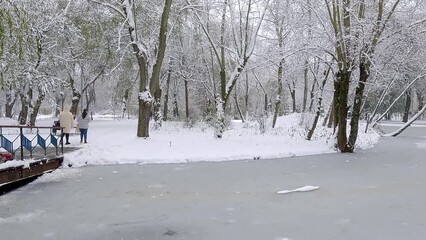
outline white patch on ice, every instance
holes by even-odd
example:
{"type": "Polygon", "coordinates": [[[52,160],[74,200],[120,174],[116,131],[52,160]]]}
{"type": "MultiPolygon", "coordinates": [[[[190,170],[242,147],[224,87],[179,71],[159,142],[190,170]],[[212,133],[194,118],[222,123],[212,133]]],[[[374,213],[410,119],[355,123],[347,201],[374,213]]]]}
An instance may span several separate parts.
{"type": "Polygon", "coordinates": [[[285,194],[295,192],[303,192],[312,191],[316,190],[320,188],[319,186],[308,186],[310,185],[302,187],[296,189],[290,190],[282,190],[277,192],[277,194],[285,194]]]}
{"type": "Polygon", "coordinates": [[[32,184],[44,183],[55,182],[59,182],[65,179],[69,179],[76,178],[80,176],[81,170],[79,169],[68,168],[64,168],[62,169],[58,169],[54,171],[49,174],[45,174],[43,175],[39,178],[32,184]]]}
{"type": "Polygon", "coordinates": [[[426,148],[426,142],[419,142],[421,143],[416,143],[417,147],[420,148],[426,148]]]}
{"type": "Polygon", "coordinates": [[[6,218],[0,218],[0,225],[3,224],[14,223],[27,222],[31,221],[44,212],[40,211],[34,211],[36,212],[28,213],[24,213],[13,216],[6,218]]]}

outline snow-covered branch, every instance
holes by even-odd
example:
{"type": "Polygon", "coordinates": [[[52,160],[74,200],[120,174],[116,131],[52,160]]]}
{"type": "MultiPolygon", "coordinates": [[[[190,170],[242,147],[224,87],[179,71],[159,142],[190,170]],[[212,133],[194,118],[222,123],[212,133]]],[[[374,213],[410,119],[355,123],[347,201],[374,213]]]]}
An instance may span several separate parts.
{"type": "Polygon", "coordinates": [[[113,10],[119,14],[121,16],[126,19],[126,15],[122,10],[121,12],[120,8],[109,3],[101,1],[95,0],[89,0],[87,1],[102,5],[103,6],[107,7],[113,10]]]}

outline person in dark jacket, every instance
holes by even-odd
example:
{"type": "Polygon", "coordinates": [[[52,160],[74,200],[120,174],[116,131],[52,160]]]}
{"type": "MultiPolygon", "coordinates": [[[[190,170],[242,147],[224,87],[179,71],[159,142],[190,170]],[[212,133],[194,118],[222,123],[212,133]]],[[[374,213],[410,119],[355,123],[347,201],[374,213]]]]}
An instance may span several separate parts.
{"type": "Polygon", "coordinates": [[[90,116],[89,118],[87,109],[84,109],[81,115],[78,116],[77,120],[78,126],[80,130],[80,143],[82,143],[84,139],[84,143],[87,143],[87,134],[89,126],[89,122],[91,121],[90,116]]]}

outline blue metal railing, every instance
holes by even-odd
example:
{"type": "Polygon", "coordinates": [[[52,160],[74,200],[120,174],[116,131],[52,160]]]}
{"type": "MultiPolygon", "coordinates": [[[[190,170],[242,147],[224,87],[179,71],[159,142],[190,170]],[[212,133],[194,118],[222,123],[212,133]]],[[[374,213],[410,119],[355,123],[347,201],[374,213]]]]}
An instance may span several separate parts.
{"type": "Polygon", "coordinates": [[[63,155],[63,143],[59,139],[62,134],[62,128],[58,127],[40,127],[36,126],[32,127],[26,126],[14,126],[0,125],[0,148],[12,154],[14,159],[16,159],[16,155],[19,149],[20,153],[20,159],[24,161],[24,150],[30,153],[30,158],[33,158],[33,153],[36,148],[41,148],[44,152],[44,156],[46,156],[48,147],[53,146],[55,150],[56,155],[59,155],[59,149],[63,155]],[[61,135],[57,137],[55,133],[60,129],[61,131],[61,135]]]}

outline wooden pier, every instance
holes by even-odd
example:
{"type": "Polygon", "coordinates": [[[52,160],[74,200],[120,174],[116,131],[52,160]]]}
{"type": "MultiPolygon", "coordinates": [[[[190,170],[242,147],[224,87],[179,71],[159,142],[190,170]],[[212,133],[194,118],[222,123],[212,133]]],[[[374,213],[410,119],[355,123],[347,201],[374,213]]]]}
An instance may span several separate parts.
{"type": "Polygon", "coordinates": [[[5,151],[13,155],[13,160],[4,160],[0,161],[0,195],[5,193],[31,181],[44,174],[52,171],[58,168],[62,165],[64,157],[63,156],[64,150],[75,150],[75,148],[65,148],[56,134],[57,127],[42,127],[35,126],[31,127],[25,126],[4,126],[0,125],[0,150],[5,151]]]}
{"type": "Polygon", "coordinates": [[[47,158],[32,161],[26,166],[23,164],[19,166],[15,166],[2,169],[0,169],[0,195],[5,193],[31,181],[44,174],[45,173],[50,172],[58,168],[62,165],[63,160],[63,156],[57,156],[59,157],[47,158]]]}

